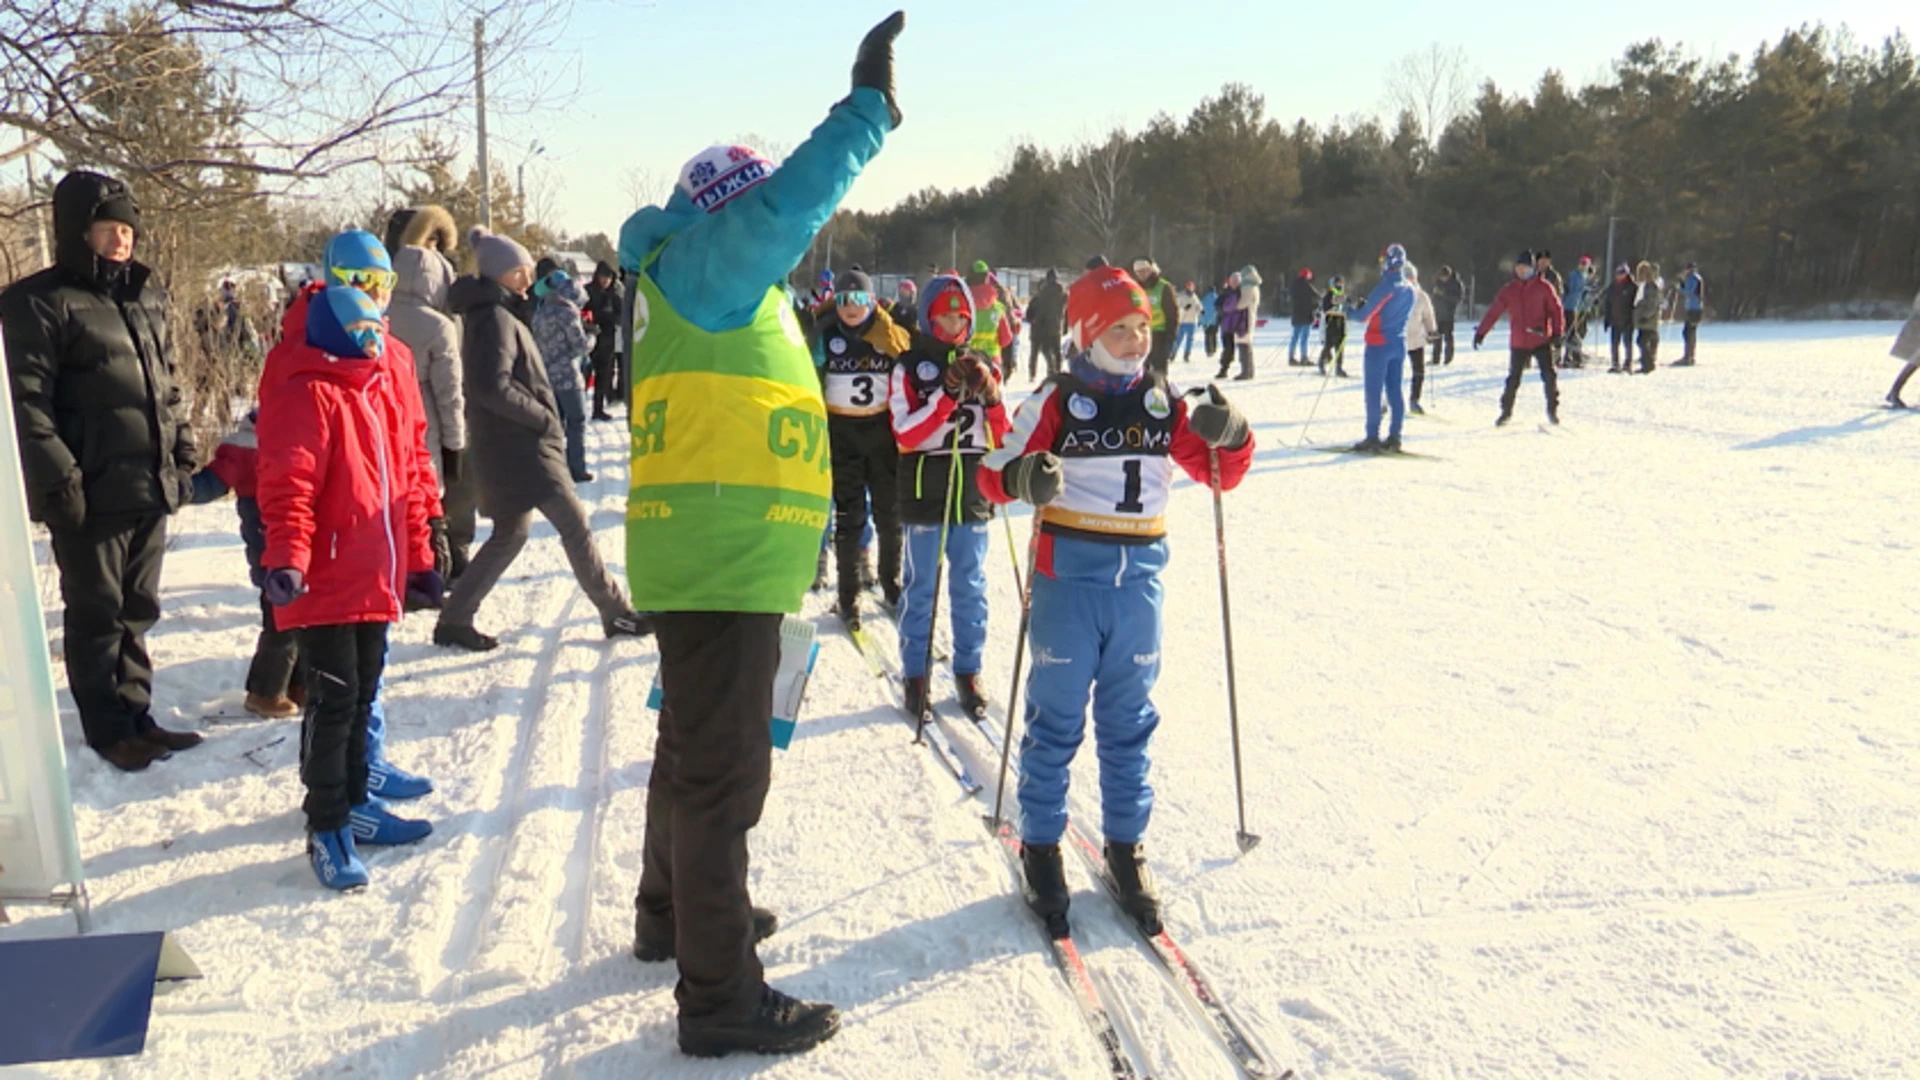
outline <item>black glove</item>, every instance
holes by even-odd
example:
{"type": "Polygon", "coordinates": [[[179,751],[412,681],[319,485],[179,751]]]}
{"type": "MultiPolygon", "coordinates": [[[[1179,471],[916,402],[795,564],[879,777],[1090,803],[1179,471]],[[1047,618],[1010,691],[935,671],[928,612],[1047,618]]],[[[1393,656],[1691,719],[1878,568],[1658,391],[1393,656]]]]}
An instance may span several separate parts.
{"type": "Polygon", "coordinates": [[[450,576],[452,560],[447,522],[444,517],[434,517],[429,519],[430,539],[434,560],[434,569],[443,580],[450,576]]]}
{"type": "Polygon", "coordinates": [[[876,89],[884,95],[890,113],[892,128],[897,130],[903,119],[897,104],[895,93],[893,42],[904,27],[906,19],[904,11],[896,11],[867,34],[859,47],[852,70],[851,85],[855,88],[866,87],[876,89]]]}
{"type": "Polygon", "coordinates": [[[1003,472],[1003,484],[1008,493],[1037,507],[1047,505],[1059,495],[1063,482],[1062,462],[1058,456],[1050,452],[1042,451],[1021,456],[1008,465],[1003,472]]]}
{"type": "Polygon", "coordinates": [[[1215,448],[1238,449],[1244,446],[1250,434],[1245,416],[1239,409],[1226,399],[1217,386],[1208,386],[1207,399],[1192,408],[1188,418],[1188,427],[1210,446],[1215,448]]]}
{"type": "Polygon", "coordinates": [[[36,497],[30,496],[30,518],[46,524],[52,532],[78,531],[84,524],[86,513],[86,501],[80,477],[76,474],[62,487],[54,491],[41,493],[36,497]]]}
{"type": "Polygon", "coordinates": [[[1485,333],[1476,332],[1472,344],[1474,349],[1479,349],[1485,338],[1485,333]]]}
{"type": "Polygon", "coordinates": [[[433,569],[410,573],[407,577],[405,591],[405,610],[438,609],[443,605],[445,587],[442,575],[433,569]]]}
{"type": "Polygon", "coordinates": [[[1554,335],[1548,339],[1547,345],[1551,351],[1558,352],[1561,348],[1564,342],[1564,335],[1554,335]]]}
{"type": "Polygon", "coordinates": [[[444,485],[449,487],[461,481],[463,465],[463,451],[444,447],[440,451],[441,479],[444,485]]]}

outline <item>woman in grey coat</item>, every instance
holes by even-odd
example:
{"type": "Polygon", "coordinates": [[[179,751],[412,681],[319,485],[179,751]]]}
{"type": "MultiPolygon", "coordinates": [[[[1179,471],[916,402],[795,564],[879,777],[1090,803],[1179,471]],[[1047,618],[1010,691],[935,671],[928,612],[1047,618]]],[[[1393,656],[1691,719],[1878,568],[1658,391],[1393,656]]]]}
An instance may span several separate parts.
{"type": "Polygon", "coordinates": [[[446,600],[433,636],[436,643],[482,652],[497,647],[499,641],[472,626],[479,607],[525,545],[535,510],[556,528],[575,576],[599,611],[607,637],[648,633],[651,623],[635,614],[599,556],[584,507],[575,495],[565,459],[565,438],[559,409],[542,358],[529,330],[511,311],[532,284],[532,260],[519,243],[477,227],[468,234],[478,256],[480,276],[460,277],[450,289],[450,305],[462,320],[462,354],[471,468],[478,488],[480,509],[495,526],[446,600]]]}
{"type": "Polygon", "coordinates": [[[455,235],[452,217],[440,207],[430,206],[410,211],[396,238],[404,245],[391,250],[398,283],[388,313],[392,333],[411,349],[426,419],[427,448],[441,479],[451,558],[451,579],[464,573],[476,528],[476,491],[463,465],[467,438],[459,329],[448,313],[448,292],[457,275],[444,253],[454,249],[455,235]]]}

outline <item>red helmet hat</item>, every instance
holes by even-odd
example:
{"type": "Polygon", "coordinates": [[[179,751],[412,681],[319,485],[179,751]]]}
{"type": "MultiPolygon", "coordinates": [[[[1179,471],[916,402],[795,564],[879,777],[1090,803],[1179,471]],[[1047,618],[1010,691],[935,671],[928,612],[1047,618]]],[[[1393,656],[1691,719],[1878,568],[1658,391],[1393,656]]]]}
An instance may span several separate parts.
{"type": "Polygon", "coordinates": [[[1076,349],[1085,350],[1108,329],[1129,315],[1139,314],[1150,319],[1152,314],[1151,304],[1144,290],[1130,274],[1118,268],[1107,267],[1084,273],[1070,288],[1067,301],[1067,323],[1076,349]]]}
{"type": "Polygon", "coordinates": [[[1313,273],[1310,268],[1302,268],[1297,275],[1301,279],[1311,281],[1313,278],[1313,273]]]}
{"type": "Polygon", "coordinates": [[[930,280],[920,294],[918,313],[921,326],[938,340],[949,345],[962,345],[971,339],[974,311],[968,288],[961,278],[952,274],[943,274],[930,280]],[[948,338],[939,325],[938,316],[956,313],[964,315],[967,321],[965,327],[957,337],[948,338]]]}

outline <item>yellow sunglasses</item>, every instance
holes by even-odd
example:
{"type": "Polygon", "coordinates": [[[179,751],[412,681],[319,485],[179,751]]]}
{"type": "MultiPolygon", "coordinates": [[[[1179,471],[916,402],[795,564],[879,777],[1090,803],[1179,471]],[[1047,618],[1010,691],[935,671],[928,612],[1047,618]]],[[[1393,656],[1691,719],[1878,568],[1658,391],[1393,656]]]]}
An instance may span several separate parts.
{"type": "Polygon", "coordinates": [[[393,289],[397,281],[397,275],[394,271],[388,270],[354,268],[336,268],[332,270],[333,275],[340,284],[359,289],[389,292],[393,289]]]}

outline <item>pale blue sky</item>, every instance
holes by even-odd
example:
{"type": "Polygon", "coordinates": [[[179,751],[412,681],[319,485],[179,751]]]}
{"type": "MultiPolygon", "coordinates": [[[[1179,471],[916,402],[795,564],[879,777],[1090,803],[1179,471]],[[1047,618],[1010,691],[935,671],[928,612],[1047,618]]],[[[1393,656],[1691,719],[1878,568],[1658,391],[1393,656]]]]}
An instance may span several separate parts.
{"type": "MultiPolygon", "coordinates": [[[[990,178],[1022,135],[1054,148],[1118,122],[1134,129],[1162,109],[1179,118],[1228,80],[1247,82],[1265,96],[1269,113],[1287,123],[1301,117],[1318,124],[1380,109],[1387,66],[1432,42],[1466,48],[1477,79],[1490,77],[1509,92],[1531,89],[1544,69],[1557,67],[1575,84],[1597,78],[1631,42],[1658,37],[1705,58],[1742,53],[1815,16],[1874,43],[1899,26],[1901,3],[1834,0],[1813,6],[1804,0],[1608,0],[1600,4],[1539,3],[1524,5],[1233,2],[1196,4],[1165,0],[1038,1],[1021,4],[946,3],[911,5],[898,53],[899,95],[906,122],[852,191],[847,207],[878,210],[923,187],[969,187],[990,178]]],[[[704,145],[752,132],[790,146],[800,141],[845,89],[854,47],[867,28],[898,5],[878,2],[805,3],[792,0],[579,0],[560,46],[580,70],[580,95],[566,114],[504,120],[495,153],[510,167],[523,158],[529,137],[544,141],[548,154],[529,168],[529,184],[565,185],[552,202],[557,223],[571,231],[614,231],[632,208],[622,176],[631,166],[647,167],[664,180],[704,145]]]]}

